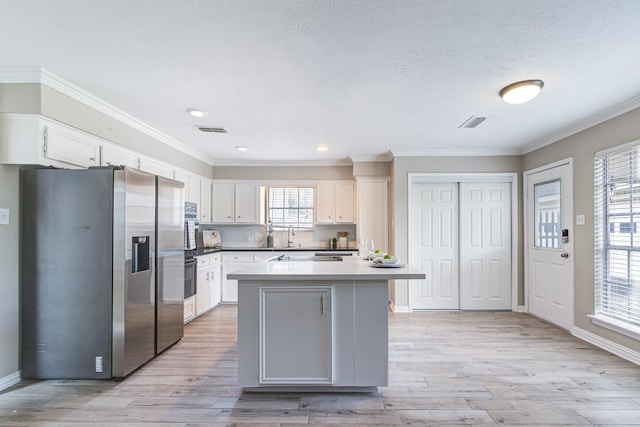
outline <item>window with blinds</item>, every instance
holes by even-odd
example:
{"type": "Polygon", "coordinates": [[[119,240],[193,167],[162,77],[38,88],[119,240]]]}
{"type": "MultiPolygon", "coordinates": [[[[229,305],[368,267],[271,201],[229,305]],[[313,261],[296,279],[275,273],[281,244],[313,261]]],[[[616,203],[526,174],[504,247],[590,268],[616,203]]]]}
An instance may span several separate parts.
{"type": "Polygon", "coordinates": [[[288,228],[290,225],[297,229],[312,229],[314,217],[314,187],[268,187],[267,204],[267,217],[271,222],[274,228],[288,228]]]}
{"type": "Polygon", "coordinates": [[[640,142],[630,145],[626,145],[616,150],[596,154],[594,167],[595,261],[595,286],[596,316],[601,315],[608,316],[625,323],[634,328],[640,327],[640,225],[640,142]]]}

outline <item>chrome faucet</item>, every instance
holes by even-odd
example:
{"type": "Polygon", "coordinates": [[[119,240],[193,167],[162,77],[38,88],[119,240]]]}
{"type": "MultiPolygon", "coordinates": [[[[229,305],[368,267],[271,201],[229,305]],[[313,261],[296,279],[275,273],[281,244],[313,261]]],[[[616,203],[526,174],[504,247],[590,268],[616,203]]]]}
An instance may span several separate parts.
{"type": "Polygon", "coordinates": [[[289,225],[287,232],[287,243],[286,247],[289,248],[291,248],[293,243],[294,243],[293,237],[295,236],[295,233],[292,225],[289,225]]]}

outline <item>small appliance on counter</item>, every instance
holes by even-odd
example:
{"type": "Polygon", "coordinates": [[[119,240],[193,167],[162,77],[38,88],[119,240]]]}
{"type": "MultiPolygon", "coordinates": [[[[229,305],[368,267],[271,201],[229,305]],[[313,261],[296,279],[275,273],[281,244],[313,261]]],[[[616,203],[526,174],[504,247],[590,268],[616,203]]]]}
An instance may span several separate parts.
{"type": "Polygon", "coordinates": [[[214,249],[220,249],[222,245],[219,231],[213,230],[203,230],[201,231],[203,243],[202,247],[204,252],[214,249]]]}
{"type": "Polygon", "coordinates": [[[208,252],[221,249],[222,245],[221,238],[221,232],[215,229],[213,224],[199,224],[198,234],[198,243],[197,241],[198,254],[204,254],[208,252]]]}

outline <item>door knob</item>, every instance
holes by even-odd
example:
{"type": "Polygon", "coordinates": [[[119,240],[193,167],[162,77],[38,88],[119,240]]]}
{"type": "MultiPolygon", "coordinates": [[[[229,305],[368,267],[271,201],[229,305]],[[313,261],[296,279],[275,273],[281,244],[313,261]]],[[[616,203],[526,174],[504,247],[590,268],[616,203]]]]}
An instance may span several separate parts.
{"type": "Polygon", "coordinates": [[[565,253],[561,253],[560,256],[563,258],[568,258],[569,256],[569,255],[566,251],[565,253]]]}

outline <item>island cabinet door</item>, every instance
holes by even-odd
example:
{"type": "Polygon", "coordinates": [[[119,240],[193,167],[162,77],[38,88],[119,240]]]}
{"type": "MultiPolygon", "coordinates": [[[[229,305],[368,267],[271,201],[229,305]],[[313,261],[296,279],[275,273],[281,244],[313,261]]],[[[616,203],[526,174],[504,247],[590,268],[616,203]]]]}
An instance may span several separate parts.
{"type": "Polygon", "coordinates": [[[332,384],[332,341],[331,286],[307,286],[301,287],[290,286],[284,287],[266,287],[260,289],[260,355],[259,380],[261,384],[332,384]]]}

